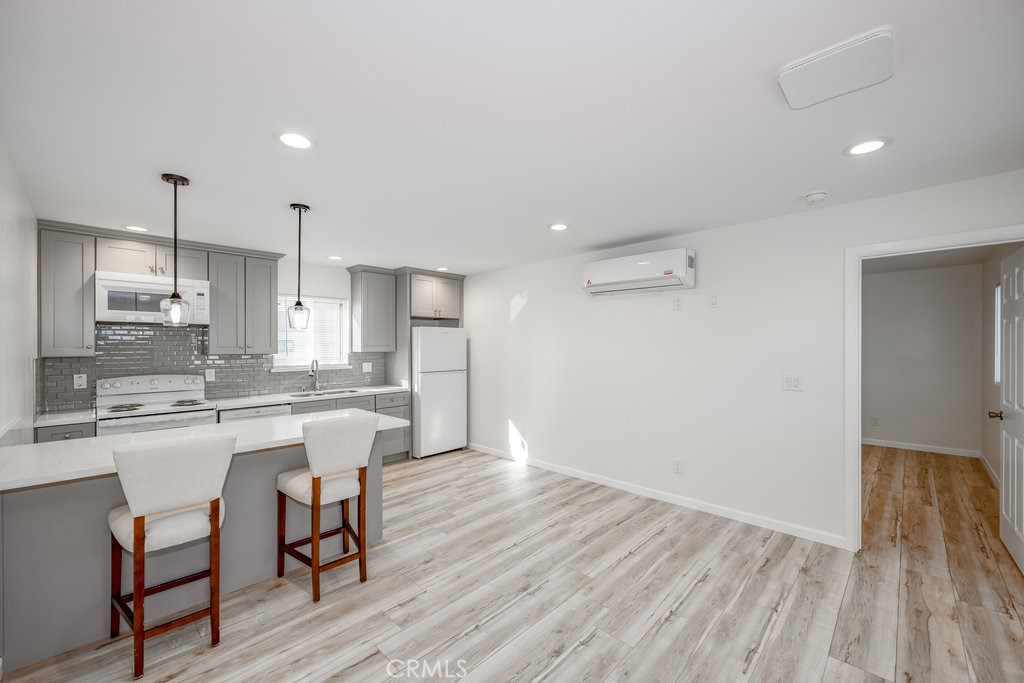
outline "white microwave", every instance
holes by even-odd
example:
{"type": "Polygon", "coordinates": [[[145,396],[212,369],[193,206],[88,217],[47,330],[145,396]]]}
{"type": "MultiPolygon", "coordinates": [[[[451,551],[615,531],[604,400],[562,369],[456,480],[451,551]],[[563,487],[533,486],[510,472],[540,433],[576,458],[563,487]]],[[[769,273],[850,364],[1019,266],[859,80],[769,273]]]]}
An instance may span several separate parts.
{"type": "MultiPolygon", "coordinates": [[[[163,318],[160,312],[160,301],[170,296],[173,289],[173,277],[151,276],[98,271],[95,273],[96,293],[96,322],[162,323],[163,318]]],[[[191,306],[190,325],[208,325],[210,317],[210,286],[207,280],[178,279],[178,293],[191,306]]]]}

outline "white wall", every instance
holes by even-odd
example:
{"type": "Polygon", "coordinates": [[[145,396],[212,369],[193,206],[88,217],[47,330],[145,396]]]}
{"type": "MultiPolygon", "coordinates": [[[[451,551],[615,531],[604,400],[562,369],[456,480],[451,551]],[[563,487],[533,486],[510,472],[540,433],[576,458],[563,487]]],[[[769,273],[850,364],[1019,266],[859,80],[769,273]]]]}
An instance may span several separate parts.
{"type": "Polygon", "coordinates": [[[844,360],[845,248],[853,246],[1024,223],[1024,170],[1001,175],[680,236],[661,241],[544,262],[471,276],[466,281],[466,324],[470,339],[470,442],[496,452],[509,453],[512,428],[520,433],[530,460],[605,478],[838,545],[845,545],[844,360]],[[580,291],[581,266],[588,260],[674,246],[696,248],[698,289],[682,294],[683,311],[674,311],[672,293],[589,299],[580,291]],[[802,375],[804,392],[781,392],[783,372],[802,375]],[[683,461],[683,476],[672,475],[672,459],[683,461]],[[710,293],[718,296],[719,309],[706,306],[710,293]]]}
{"type": "Polygon", "coordinates": [[[16,441],[21,437],[19,430],[26,429],[30,432],[34,401],[33,361],[37,352],[37,241],[36,220],[31,206],[21,186],[4,146],[0,140],[0,275],[0,292],[4,293],[5,305],[0,306],[0,372],[0,444],[16,441]]]}
{"type": "Polygon", "coordinates": [[[994,383],[994,360],[995,322],[994,287],[1000,283],[1000,263],[1024,245],[1017,243],[999,246],[988,257],[983,265],[982,282],[982,309],[983,313],[982,332],[982,366],[981,389],[982,400],[980,420],[980,428],[982,432],[982,457],[992,477],[998,482],[1000,470],[1000,449],[1001,429],[999,421],[987,418],[987,411],[999,411],[1001,407],[1000,387],[994,383]]]}
{"type": "Polygon", "coordinates": [[[981,409],[982,269],[981,264],[864,275],[862,287],[862,434],[865,439],[902,448],[977,456],[981,453],[981,427],[978,417],[981,409]],[[872,419],[878,419],[878,426],[871,426],[872,419]]]}

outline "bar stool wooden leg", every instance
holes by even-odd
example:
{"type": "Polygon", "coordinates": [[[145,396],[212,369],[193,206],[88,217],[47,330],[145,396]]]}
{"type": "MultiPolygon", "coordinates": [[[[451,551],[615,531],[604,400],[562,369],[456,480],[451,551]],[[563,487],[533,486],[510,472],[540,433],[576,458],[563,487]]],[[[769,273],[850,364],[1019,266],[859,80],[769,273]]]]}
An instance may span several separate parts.
{"type": "Polygon", "coordinates": [[[367,579],[366,528],[365,530],[366,509],[366,486],[367,468],[363,467],[358,470],[360,491],[358,501],[358,528],[359,564],[360,581],[364,583],[367,579]]]}
{"type": "Polygon", "coordinates": [[[111,603],[110,626],[110,634],[111,638],[118,637],[120,630],[120,624],[121,616],[114,603],[114,599],[119,598],[121,594],[122,586],[122,573],[123,551],[120,544],[112,533],[111,535],[111,603]]]}
{"type": "Polygon", "coordinates": [[[341,501],[342,515],[342,525],[343,553],[348,555],[350,548],[350,538],[347,530],[349,515],[349,499],[345,499],[341,501]]]}
{"type": "Polygon", "coordinates": [[[313,601],[317,603],[320,599],[320,522],[321,478],[315,476],[312,480],[311,532],[311,564],[313,601]]]}
{"type": "Polygon", "coordinates": [[[220,616],[219,612],[220,602],[219,577],[220,543],[220,499],[215,499],[210,502],[210,575],[209,579],[210,597],[210,611],[211,645],[215,647],[220,643],[220,616]]]}
{"type": "Polygon", "coordinates": [[[277,495],[277,510],[278,518],[277,541],[277,577],[283,577],[284,571],[285,547],[286,511],[286,495],[278,490],[277,495]]]}
{"type": "Polygon", "coordinates": [[[133,572],[133,640],[134,658],[133,671],[135,679],[141,677],[144,671],[144,643],[145,639],[144,618],[145,572],[145,516],[134,517],[133,572]]]}

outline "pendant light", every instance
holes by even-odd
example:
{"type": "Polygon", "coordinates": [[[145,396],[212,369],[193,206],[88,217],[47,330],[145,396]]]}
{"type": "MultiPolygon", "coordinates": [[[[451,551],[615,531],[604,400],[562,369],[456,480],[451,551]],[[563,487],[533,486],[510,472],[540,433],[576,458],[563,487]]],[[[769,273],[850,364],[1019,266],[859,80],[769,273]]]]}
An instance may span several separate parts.
{"type": "Polygon", "coordinates": [[[297,291],[296,300],[295,304],[287,309],[289,328],[303,330],[307,328],[310,316],[310,309],[304,306],[301,301],[301,271],[302,225],[302,214],[311,208],[307,205],[296,203],[291,203],[290,208],[298,212],[298,226],[297,291]]]}
{"type": "Polygon", "coordinates": [[[173,283],[172,294],[166,299],[160,301],[160,310],[163,316],[163,325],[171,327],[186,327],[189,323],[191,310],[188,302],[182,299],[177,290],[178,262],[177,196],[178,186],[189,186],[189,179],[175,174],[166,173],[161,176],[162,180],[173,186],[174,207],[173,218],[173,283]]]}

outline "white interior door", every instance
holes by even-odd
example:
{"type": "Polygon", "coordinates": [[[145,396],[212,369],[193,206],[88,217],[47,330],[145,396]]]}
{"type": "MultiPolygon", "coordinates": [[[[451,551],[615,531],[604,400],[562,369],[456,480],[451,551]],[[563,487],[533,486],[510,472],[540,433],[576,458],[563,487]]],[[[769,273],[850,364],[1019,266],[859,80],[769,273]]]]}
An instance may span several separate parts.
{"type": "Polygon", "coordinates": [[[1024,248],[1007,258],[1001,265],[1001,380],[1002,392],[1000,503],[1000,538],[1019,567],[1024,571],[1024,248]]]}

